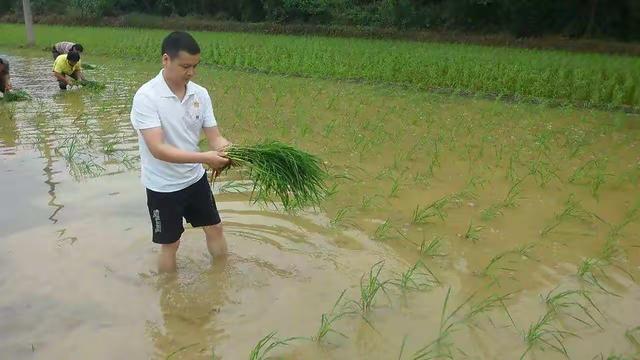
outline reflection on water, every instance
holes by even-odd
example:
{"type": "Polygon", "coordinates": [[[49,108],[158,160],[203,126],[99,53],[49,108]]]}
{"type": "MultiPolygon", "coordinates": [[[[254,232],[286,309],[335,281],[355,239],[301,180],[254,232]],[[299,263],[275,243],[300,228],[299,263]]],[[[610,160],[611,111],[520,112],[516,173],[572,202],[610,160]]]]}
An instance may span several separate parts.
{"type": "MultiPolygon", "coordinates": [[[[150,243],[149,221],[138,173],[137,138],[129,123],[130,100],[137,87],[157,73],[157,65],[107,63],[87,75],[108,84],[106,90],[96,93],[76,89],[61,93],[52,77],[48,53],[40,57],[10,56],[14,85],[31,93],[33,101],[0,105],[0,245],[0,319],[0,357],[27,358],[135,358],[211,359],[213,353],[223,359],[246,358],[259,339],[276,330],[279,337],[312,337],[342,291],[347,300],[360,301],[362,280],[372,265],[384,259],[383,279],[412,284],[411,266],[419,259],[443,284],[420,292],[388,285],[369,314],[343,316],[323,344],[299,339],[273,353],[292,359],[395,359],[405,343],[404,359],[439,336],[443,307],[450,287],[449,312],[478,291],[453,320],[460,321],[451,340],[456,358],[519,358],[526,347],[521,335],[549,309],[540,297],[555,288],[588,290],[603,314],[594,313],[604,330],[561,317],[556,324],[583,337],[564,340],[574,358],[591,358],[610,349],[622,354],[638,350],[621,334],[637,325],[639,244],[633,234],[640,230],[633,208],[640,176],[638,122],[623,115],[449,98],[403,90],[233,72],[210,68],[200,69],[201,83],[211,89],[219,123],[232,140],[246,144],[273,136],[319,154],[337,175],[330,185],[333,193],[322,209],[293,215],[250,204],[236,172],[221,177],[214,187],[232,255],[224,262],[211,264],[201,231],[188,228],[182,239],[177,277],[159,277],[154,273],[157,248],[150,243]],[[480,306],[486,296],[508,294],[508,318],[499,307],[470,320],[462,315],[480,306]],[[610,296],[582,279],[578,267],[612,249],[611,256],[582,275],[598,277],[604,287],[619,296],[610,296]],[[594,216],[563,216],[570,193],[594,216]],[[542,238],[540,232],[559,218],[561,223],[542,238]]],[[[545,359],[564,358],[555,352],[544,351],[545,359]]]]}

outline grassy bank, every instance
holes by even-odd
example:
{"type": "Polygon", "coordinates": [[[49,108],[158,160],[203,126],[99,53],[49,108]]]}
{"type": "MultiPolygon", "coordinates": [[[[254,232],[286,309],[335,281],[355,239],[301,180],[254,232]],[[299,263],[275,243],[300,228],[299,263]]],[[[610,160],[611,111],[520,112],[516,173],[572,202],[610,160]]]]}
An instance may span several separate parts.
{"type": "MultiPolygon", "coordinates": [[[[547,100],[555,102],[602,107],[623,107],[637,110],[640,106],[640,58],[595,54],[579,54],[555,51],[538,51],[522,49],[485,47],[473,45],[424,43],[378,40],[261,35],[257,34],[194,32],[203,50],[203,63],[224,66],[229,68],[317,78],[362,80],[377,83],[392,83],[412,86],[428,90],[443,90],[458,93],[486,95],[528,100],[547,100]]],[[[45,26],[36,26],[38,47],[44,47],[56,41],[72,39],[83,44],[90,54],[116,55],[121,58],[156,62],[159,56],[159,44],[167,30],[155,30],[45,26]]],[[[11,47],[23,44],[24,30],[21,25],[2,24],[0,46],[11,47]]]]}

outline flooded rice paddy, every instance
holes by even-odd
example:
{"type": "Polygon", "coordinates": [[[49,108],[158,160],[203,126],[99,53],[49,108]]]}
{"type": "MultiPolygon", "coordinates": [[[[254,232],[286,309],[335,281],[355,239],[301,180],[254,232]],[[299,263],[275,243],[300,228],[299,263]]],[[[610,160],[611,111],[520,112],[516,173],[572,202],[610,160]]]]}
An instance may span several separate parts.
{"type": "Polygon", "coordinates": [[[231,171],[217,180],[214,188],[231,253],[228,259],[211,264],[201,230],[189,229],[184,234],[175,278],[155,274],[157,247],[152,244],[144,190],[140,185],[137,140],[128,118],[133,92],[160,70],[157,65],[88,57],[99,66],[86,74],[108,85],[98,93],[75,89],[62,94],[51,76],[49,54],[4,50],[12,67],[14,86],[30,92],[32,101],[0,104],[0,312],[0,357],[6,359],[247,359],[261,338],[277,331],[272,340],[292,338],[267,353],[275,358],[296,359],[578,359],[637,358],[640,350],[640,191],[640,119],[638,115],[435,95],[410,89],[361,83],[294,78],[200,67],[196,81],[210,90],[221,131],[234,142],[250,144],[266,139],[282,140],[319,155],[331,170],[330,195],[321,208],[294,215],[250,203],[241,178],[231,171]]]}

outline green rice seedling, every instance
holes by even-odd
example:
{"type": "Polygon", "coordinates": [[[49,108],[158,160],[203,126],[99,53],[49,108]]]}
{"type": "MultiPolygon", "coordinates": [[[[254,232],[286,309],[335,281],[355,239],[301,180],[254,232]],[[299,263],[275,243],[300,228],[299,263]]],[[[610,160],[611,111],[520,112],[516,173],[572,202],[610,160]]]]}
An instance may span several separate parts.
{"type": "Polygon", "coordinates": [[[424,207],[417,205],[412,215],[411,223],[416,224],[424,224],[428,222],[434,218],[438,218],[442,221],[444,221],[447,215],[445,208],[449,201],[450,200],[448,196],[446,196],[439,199],[424,207]]]}
{"type": "Polygon", "coordinates": [[[264,360],[268,359],[268,354],[277,347],[286,346],[291,342],[301,338],[293,337],[280,340],[275,338],[277,332],[273,331],[261,339],[257,343],[252,350],[249,355],[249,360],[264,360]]]}
{"type": "Polygon", "coordinates": [[[84,88],[91,90],[98,91],[106,89],[106,85],[97,81],[89,80],[77,80],[79,81],[75,81],[72,85],[81,86],[84,88]]]}
{"type": "MultiPolygon", "coordinates": [[[[439,337],[419,349],[413,353],[409,359],[412,360],[421,360],[450,359],[454,359],[450,349],[451,345],[448,341],[448,338],[439,337]]],[[[401,360],[404,350],[405,343],[403,342],[398,359],[401,360]]]]}
{"type": "Polygon", "coordinates": [[[399,178],[393,178],[392,186],[389,195],[391,197],[397,197],[397,194],[400,188],[400,185],[399,178]]]}
{"type": "Polygon", "coordinates": [[[536,348],[547,349],[557,352],[569,358],[564,342],[567,337],[579,337],[574,333],[561,330],[556,327],[553,323],[556,313],[552,310],[548,310],[538,321],[530,325],[530,326],[524,337],[526,348],[520,358],[522,360],[528,353],[536,348]]]}
{"type": "Polygon", "coordinates": [[[332,187],[327,188],[325,195],[325,198],[330,198],[338,194],[338,184],[336,183],[334,183],[330,186],[332,187]]]}
{"type": "Polygon", "coordinates": [[[625,337],[635,346],[640,348],[640,326],[639,326],[632,328],[625,331],[625,337]]]}
{"type": "Polygon", "coordinates": [[[551,163],[545,160],[539,159],[531,161],[529,169],[529,175],[532,175],[537,181],[540,187],[543,188],[554,178],[561,182],[561,179],[557,173],[557,171],[551,163]]]}
{"type": "Polygon", "coordinates": [[[607,241],[616,241],[620,237],[623,230],[630,224],[638,220],[640,216],[640,201],[637,201],[635,205],[625,213],[623,220],[618,224],[611,226],[610,230],[607,235],[607,241]]]}
{"type": "Polygon", "coordinates": [[[485,209],[481,213],[481,219],[484,221],[489,221],[494,219],[494,218],[503,214],[503,208],[514,208],[517,204],[517,200],[520,194],[520,186],[526,177],[526,176],[521,179],[517,181],[512,185],[504,199],[500,202],[496,203],[485,209]]]}
{"type": "Polygon", "coordinates": [[[384,265],[384,261],[381,261],[374,264],[371,268],[368,273],[363,274],[360,280],[360,298],[358,301],[352,300],[351,302],[359,311],[364,317],[372,308],[375,303],[376,297],[381,293],[385,294],[389,302],[391,301],[386,288],[390,281],[388,280],[381,280],[381,272],[384,265]]]}
{"type": "Polygon", "coordinates": [[[603,314],[591,298],[588,291],[582,290],[572,290],[558,291],[557,288],[552,290],[545,296],[544,301],[548,309],[553,311],[558,316],[565,315],[585,325],[590,326],[596,325],[598,327],[602,329],[602,327],[590,311],[590,307],[601,315],[603,314]],[[575,315],[576,311],[584,316],[575,315]]]}
{"type": "Polygon", "coordinates": [[[294,211],[310,206],[318,206],[327,193],[325,182],[329,175],[323,168],[320,159],[315,156],[279,142],[273,141],[250,146],[233,145],[225,151],[234,166],[241,166],[245,168],[247,176],[254,182],[251,196],[254,203],[258,201],[270,202],[275,196],[279,199],[284,209],[288,211],[294,211]]]}
{"type": "Polygon", "coordinates": [[[587,258],[582,261],[578,267],[577,274],[578,278],[597,288],[610,295],[619,296],[619,295],[612,292],[604,287],[601,282],[600,278],[608,278],[607,273],[605,267],[607,264],[600,259],[596,258],[587,258]]]}
{"type": "Polygon", "coordinates": [[[516,166],[517,164],[519,154],[515,153],[510,156],[508,165],[506,171],[506,178],[512,182],[515,182],[520,178],[517,172],[516,166]]]}
{"type": "Polygon", "coordinates": [[[428,243],[424,237],[420,246],[419,251],[422,256],[431,257],[437,257],[446,256],[446,254],[442,253],[441,250],[443,240],[444,239],[440,236],[435,235],[428,243]]]}
{"type": "MultiPolygon", "coordinates": [[[[412,355],[411,359],[416,360],[439,359],[453,359],[452,349],[454,345],[451,339],[451,335],[458,329],[458,327],[473,321],[481,315],[497,309],[503,309],[513,324],[511,316],[504,302],[513,294],[499,295],[492,295],[476,303],[471,302],[477,293],[473,293],[452,310],[448,311],[449,302],[451,297],[451,288],[448,288],[442,308],[438,335],[436,339],[419,349],[412,355]],[[465,314],[463,310],[469,304],[469,309],[465,314]]],[[[464,354],[462,350],[458,348],[461,353],[464,354]]]]}
{"type": "Polygon", "coordinates": [[[471,221],[463,238],[467,240],[471,240],[474,244],[481,239],[480,238],[480,232],[485,228],[482,226],[473,226],[473,221],[471,221]]]}
{"type": "Polygon", "coordinates": [[[367,196],[366,194],[362,196],[362,198],[360,207],[362,210],[366,210],[373,207],[377,207],[376,202],[377,199],[382,197],[382,196],[375,194],[371,196],[367,196]]]}
{"type": "Polygon", "coordinates": [[[418,171],[414,176],[414,183],[426,186],[430,186],[430,180],[433,176],[429,172],[423,171],[418,171]]]}
{"type": "Polygon", "coordinates": [[[244,182],[236,180],[225,181],[219,188],[220,193],[240,193],[250,191],[250,184],[248,187],[248,184],[244,182]]]}
{"type": "Polygon", "coordinates": [[[637,356],[635,357],[631,356],[627,356],[623,354],[614,354],[616,353],[611,354],[606,357],[601,353],[592,358],[592,360],[637,360],[637,356]]]}
{"type": "Polygon", "coordinates": [[[117,141],[111,140],[105,143],[103,147],[103,153],[107,155],[111,155],[116,152],[115,146],[117,145],[117,141]]]}
{"type": "Polygon", "coordinates": [[[486,221],[490,221],[494,219],[499,216],[503,215],[503,211],[502,210],[503,208],[502,203],[496,203],[481,211],[481,220],[486,221]]]}
{"type": "Polygon", "coordinates": [[[348,336],[334,329],[334,323],[346,316],[354,314],[354,311],[347,310],[342,302],[346,291],[345,289],[338,298],[334,305],[329,313],[323,313],[321,316],[321,322],[319,327],[315,335],[312,339],[318,343],[322,342],[325,337],[332,333],[338,335],[342,336],[344,338],[348,338],[348,336]]]}
{"type": "Polygon", "coordinates": [[[614,175],[606,172],[606,159],[600,158],[596,158],[588,161],[577,169],[568,179],[569,183],[589,184],[591,187],[591,191],[594,198],[599,199],[599,191],[602,185],[606,184],[606,178],[614,175]]]}
{"type": "Polygon", "coordinates": [[[334,130],[337,124],[337,119],[333,119],[323,127],[323,137],[328,138],[330,137],[334,130]]]}
{"type": "Polygon", "coordinates": [[[350,216],[350,212],[351,212],[353,208],[348,206],[338,209],[335,216],[330,220],[330,225],[334,227],[344,226],[347,225],[352,226],[354,225],[353,220],[350,216]]]}
{"type": "Polygon", "coordinates": [[[594,168],[598,166],[600,159],[591,159],[586,162],[575,170],[573,174],[568,178],[568,183],[575,183],[583,181],[588,175],[590,171],[594,168]]]}
{"type": "Polygon", "coordinates": [[[494,277],[494,271],[498,270],[503,271],[514,272],[516,269],[500,266],[502,267],[497,267],[504,258],[512,253],[508,251],[496,255],[490,259],[489,263],[485,267],[480,273],[481,276],[489,276],[494,277]]]}
{"type": "Polygon", "coordinates": [[[381,241],[387,240],[391,238],[392,237],[390,233],[393,228],[390,218],[387,218],[384,222],[379,225],[376,229],[373,236],[374,240],[381,241]]]}
{"type": "Polygon", "coordinates": [[[559,226],[565,222],[571,220],[577,220],[581,221],[590,222],[595,216],[594,214],[584,209],[582,205],[579,201],[575,199],[575,195],[571,194],[565,202],[565,206],[561,212],[555,215],[551,222],[541,231],[541,236],[544,237],[559,226]]]}
{"type": "Polygon", "coordinates": [[[81,65],[82,69],[87,70],[94,70],[98,67],[97,66],[92,64],[86,63],[82,63],[81,65]]]}
{"type": "Polygon", "coordinates": [[[31,99],[31,97],[26,91],[22,90],[13,90],[5,93],[2,99],[3,101],[8,102],[13,102],[29,100],[31,99]]]}
{"type": "Polygon", "coordinates": [[[494,294],[487,297],[478,302],[471,302],[469,308],[468,312],[464,316],[463,321],[467,322],[474,321],[477,317],[481,315],[486,314],[496,309],[502,310],[506,315],[515,328],[516,327],[515,323],[505,303],[505,301],[509,300],[514,293],[507,293],[509,294],[499,295],[494,294]]]}
{"type": "Polygon", "coordinates": [[[441,283],[431,270],[421,261],[417,261],[413,266],[406,271],[400,274],[397,278],[390,281],[391,284],[395,285],[403,291],[411,290],[422,291],[436,286],[441,283]],[[424,268],[424,272],[420,270],[424,268]]]}

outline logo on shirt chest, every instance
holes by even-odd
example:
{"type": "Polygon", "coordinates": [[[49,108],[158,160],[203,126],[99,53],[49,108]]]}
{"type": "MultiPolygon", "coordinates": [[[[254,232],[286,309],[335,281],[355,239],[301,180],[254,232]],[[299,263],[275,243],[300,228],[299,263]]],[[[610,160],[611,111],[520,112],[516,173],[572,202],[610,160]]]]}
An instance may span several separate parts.
{"type": "Polygon", "coordinates": [[[185,121],[187,125],[191,127],[198,128],[202,126],[203,119],[202,108],[202,104],[197,97],[194,100],[185,106],[184,111],[185,121]]]}
{"type": "Polygon", "coordinates": [[[196,120],[200,120],[200,104],[198,100],[196,99],[192,102],[193,111],[196,120]]]}

